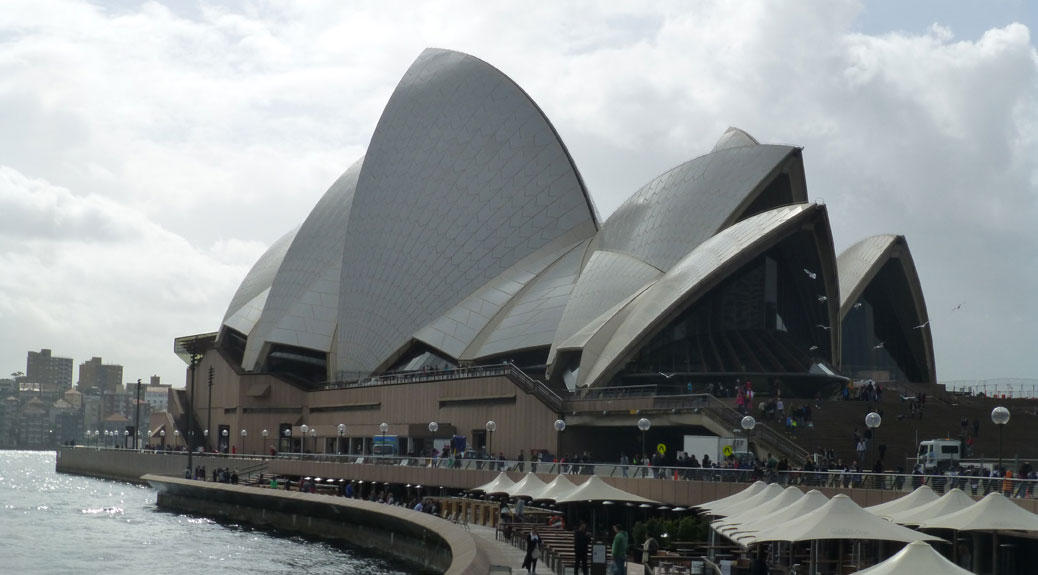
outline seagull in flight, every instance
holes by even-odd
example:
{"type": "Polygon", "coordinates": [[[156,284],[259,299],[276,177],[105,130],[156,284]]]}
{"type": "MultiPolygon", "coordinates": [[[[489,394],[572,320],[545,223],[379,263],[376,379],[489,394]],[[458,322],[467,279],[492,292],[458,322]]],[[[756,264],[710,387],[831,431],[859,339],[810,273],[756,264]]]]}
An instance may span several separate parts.
{"type": "Polygon", "coordinates": [[[827,296],[823,295],[818,295],[817,297],[817,301],[821,303],[827,301],[827,296]]]}
{"type": "Polygon", "coordinates": [[[953,311],[953,312],[958,310],[963,306],[965,302],[962,302],[950,310],[953,311]]]}
{"type": "Polygon", "coordinates": [[[852,307],[852,309],[856,310],[860,308],[862,306],[862,302],[861,301],[857,301],[852,307]]]}
{"type": "Polygon", "coordinates": [[[809,351],[816,351],[818,348],[818,346],[816,345],[812,345],[809,349],[809,351]]]}
{"type": "Polygon", "coordinates": [[[885,342],[880,342],[880,343],[872,348],[874,350],[876,350],[881,349],[885,347],[885,342]]]}
{"type": "Polygon", "coordinates": [[[668,379],[672,378],[675,374],[676,375],[675,373],[671,373],[657,372],[665,378],[668,379]]]}
{"type": "Polygon", "coordinates": [[[815,326],[823,329],[827,331],[830,330],[831,330],[831,326],[827,326],[820,324],[818,324],[815,326]]]}
{"type": "Polygon", "coordinates": [[[913,327],[912,329],[921,329],[927,326],[930,322],[930,320],[928,320],[923,323],[919,325],[913,327]]]}
{"type": "Polygon", "coordinates": [[[816,273],[811,271],[811,270],[804,268],[803,270],[808,277],[813,280],[816,279],[817,275],[816,273]]]}

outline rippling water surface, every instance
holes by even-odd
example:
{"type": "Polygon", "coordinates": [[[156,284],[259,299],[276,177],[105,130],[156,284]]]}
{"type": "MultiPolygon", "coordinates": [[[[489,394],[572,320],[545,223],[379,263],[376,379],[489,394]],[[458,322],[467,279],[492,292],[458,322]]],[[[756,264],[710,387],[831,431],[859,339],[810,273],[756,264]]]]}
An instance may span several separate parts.
{"type": "Polygon", "coordinates": [[[175,573],[216,575],[243,574],[409,574],[403,567],[383,560],[361,555],[356,551],[295,537],[281,537],[272,533],[159,510],[155,504],[156,492],[148,487],[55,473],[55,452],[0,451],[0,573],[139,575],[143,573],[175,573]]]}

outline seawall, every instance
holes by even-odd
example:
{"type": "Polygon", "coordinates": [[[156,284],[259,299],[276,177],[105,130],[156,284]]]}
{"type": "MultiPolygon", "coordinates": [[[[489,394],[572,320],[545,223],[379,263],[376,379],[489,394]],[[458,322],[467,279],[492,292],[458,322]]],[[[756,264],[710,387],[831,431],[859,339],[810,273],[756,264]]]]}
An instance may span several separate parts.
{"type": "Polygon", "coordinates": [[[451,522],[405,508],[346,498],[209,482],[204,482],[154,475],[146,475],[140,478],[158,491],[157,503],[160,507],[342,542],[374,553],[391,556],[425,573],[466,574],[486,574],[490,568],[489,560],[478,548],[472,536],[451,522]]]}

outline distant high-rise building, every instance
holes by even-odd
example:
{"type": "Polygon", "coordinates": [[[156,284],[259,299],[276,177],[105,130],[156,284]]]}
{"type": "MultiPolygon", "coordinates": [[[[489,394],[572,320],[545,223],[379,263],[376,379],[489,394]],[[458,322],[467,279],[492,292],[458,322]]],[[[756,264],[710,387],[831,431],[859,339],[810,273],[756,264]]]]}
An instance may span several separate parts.
{"type": "Polygon", "coordinates": [[[51,349],[42,349],[38,352],[28,351],[25,378],[29,382],[44,384],[44,388],[50,388],[60,391],[71,389],[73,384],[73,359],[53,356],[51,349]]]}
{"type": "Polygon", "coordinates": [[[79,390],[83,393],[113,393],[121,390],[123,375],[123,365],[103,364],[101,357],[94,357],[79,365],[79,390]]]}
{"type": "Polygon", "coordinates": [[[163,412],[168,410],[168,399],[171,386],[167,385],[149,385],[145,390],[143,400],[150,405],[152,412],[163,412]]]}

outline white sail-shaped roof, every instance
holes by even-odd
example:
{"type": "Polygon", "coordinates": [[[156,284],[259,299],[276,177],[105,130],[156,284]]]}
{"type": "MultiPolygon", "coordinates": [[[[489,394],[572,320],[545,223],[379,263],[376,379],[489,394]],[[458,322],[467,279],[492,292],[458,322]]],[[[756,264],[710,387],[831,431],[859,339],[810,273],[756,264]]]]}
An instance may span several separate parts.
{"type": "Polygon", "coordinates": [[[638,342],[645,341],[655,330],[663,327],[665,320],[691,305],[697,298],[703,295],[740,261],[747,261],[772,245],[777,238],[817,217],[825,218],[825,207],[814,204],[801,204],[770,210],[737,223],[705,241],[679,262],[669,271],[628,304],[629,309],[625,318],[608,338],[592,339],[583,352],[594,358],[593,363],[582,357],[578,385],[587,384],[592,385],[609,377],[619,369],[628,355],[633,352],[638,342]]]}
{"type": "Polygon", "coordinates": [[[233,296],[223,319],[222,324],[248,336],[252,329],[261,317],[269,290],[275,278],[283,260],[299,228],[297,227],[274,242],[252,267],[233,296]]]}
{"type": "Polygon", "coordinates": [[[501,72],[477,58],[451,51],[431,49],[423,52],[400,81],[379,121],[364,160],[348,222],[341,283],[337,360],[340,371],[375,372],[406,346],[414,334],[518,262],[565,235],[579,241],[597,232],[597,219],[582,182],[565,147],[544,115],[523,91],[501,72]]]}
{"type": "Polygon", "coordinates": [[[339,285],[346,224],[353,195],[363,160],[359,160],[335,182],[316,205],[291,242],[271,287],[262,316],[248,339],[242,366],[246,371],[255,369],[266,346],[272,342],[326,352],[330,349],[335,330],[338,310],[339,285]]]}

